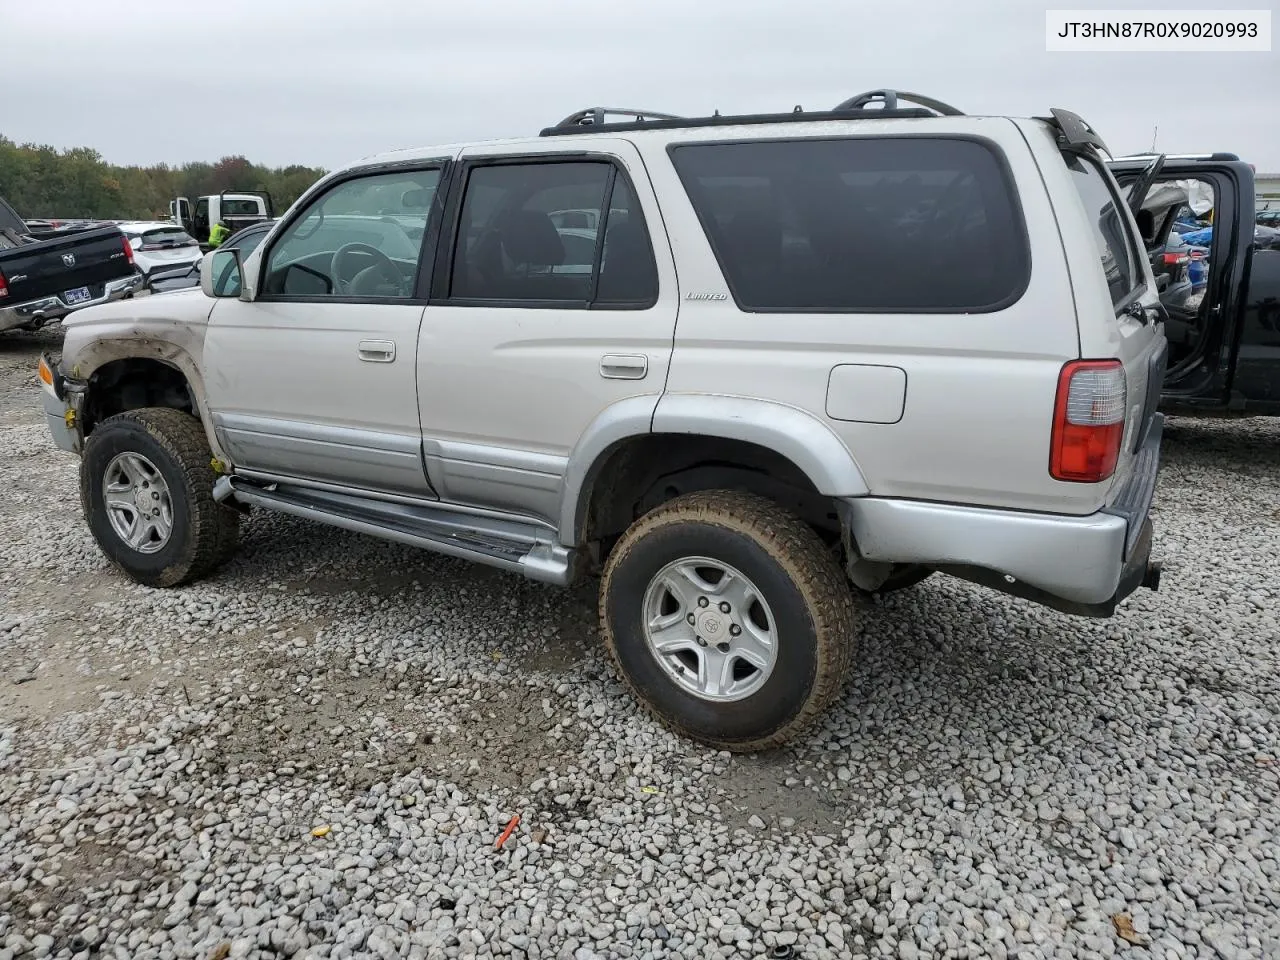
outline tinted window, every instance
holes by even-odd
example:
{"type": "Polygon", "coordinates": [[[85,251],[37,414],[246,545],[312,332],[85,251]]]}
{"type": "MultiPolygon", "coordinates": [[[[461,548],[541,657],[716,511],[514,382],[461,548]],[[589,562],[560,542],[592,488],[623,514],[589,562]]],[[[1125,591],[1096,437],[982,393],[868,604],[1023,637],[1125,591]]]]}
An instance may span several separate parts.
{"type": "Polygon", "coordinates": [[[1029,255],[1023,221],[1013,199],[1013,187],[992,148],[968,140],[912,138],[849,139],[685,145],[672,149],[672,157],[740,308],[755,311],[870,311],[969,312],[996,309],[1016,300],[1029,280],[1029,255]]]}
{"type": "Polygon", "coordinates": [[[178,228],[163,228],[141,232],[141,249],[154,249],[193,246],[197,245],[195,240],[184,231],[178,228]]]}
{"type": "Polygon", "coordinates": [[[628,185],[620,177],[615,183],[610,205],[602,251],[602,260],[596,298],[598,304],[633,304],[650,303],[657,299],[658,287],[657,274],[653,251],[641,213],[628,185]]]}
{"type": "Polygon", "coordinates": [[[261,213],[258,201],[251,199],[222,199],[220,206],[222,216],[257,216],[261,213]]]}
{"type": "Polygon", "coordinates": [[[9,230],[21,234],[26,233],[26,224],[8,204],[3,198],[0,198],[0,230],[9,230]]]}
{"type": "Polygon", "coordinates": [[[1131,249],[1127,224],[1120,211],[1116,197],[1100,167],[1095,163],[1077,155],[1068,155],[1065,159],[1091,227],[1102,269],[1114,304],[1119,304],[1135,287],[1137,274],[1130,253],[1131,249]]]}
{"type": "Polygon", "coordinates": [[[451,275],[450,297],[465,299],[633,306],[652,302],[657,296],[656,268],[647,231],[628,185],[611,164],[598,162],[485,165],[471,171],[461,209],[451,275]],[[607,197],[610,209],[607,218],[604,214],[607,197]]]}
{"type": "Polygon", "coordinates": [[[421,249],[421,239],[440,175],[439,170],[399,172],[358,178],[339,183],[311,203],[297,220],[289,225],[268,253],[265,293],[310,296],[350,296],[366,298],[407,298],[413,295],[421,249]]]}
{"type": "Polygon", "coordinates": [[[239,249],[242,254],[241,258],[242,262],[253,252],[266,236],[269,231],[265,230],[256,230],[241,234],[239,238],[234,237],[222,246],[231,249],[239,249]]]}

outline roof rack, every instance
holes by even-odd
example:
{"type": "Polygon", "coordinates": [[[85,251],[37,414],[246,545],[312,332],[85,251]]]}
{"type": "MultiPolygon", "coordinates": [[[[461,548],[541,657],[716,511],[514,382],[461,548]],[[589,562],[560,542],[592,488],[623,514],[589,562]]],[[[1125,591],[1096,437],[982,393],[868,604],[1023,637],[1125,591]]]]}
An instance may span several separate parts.
{"type": "Polygon", "coordinates": [[[654,111],[637,110],[628,108],[593,107],[577,111],[562,120],[551,129],[578,129],[582,127],[594,127],[606,125],[608,115],[628,117],[636,124],[644,123],[647,119],[676,120],[685,119],[675,115],[654,111]]]}
{"type": "MultiPolygon", "coordinates": [[[[1239,161],[1240,157],[1236,154],[1231,152],[1216,152],[1212,153],[1176,154],[1169,154],[1163,155],[1169,160],[1221,161],[1239,161]]],[[[1158,155],[1157,153],[1145,152],[1136,153],[1112,158],[1117,162],[1122,161],[1151,159],[1158,155]]]]}
{"type": "Polygon", "coordinates": [[[838,111],[864,109],[870,104],[879,102],[884,104],[883,110],[897,110],[899,100],[916,104],[943,116],[964,116],[963,112],[948,104],[930,97],[907,92],[883,89],[861,93],[849,98],[839,104],[834,110],[838,111]]]}
{"type": "Polygon", "coordinates": [[[688,118],[652,111],[598,107],[581,110],[567,117],[554,126],[543,129],[539,135],[545,137],[571,134],[617,132],[638,129],[668,129],[736,125],[859,119],[917,119],[938,116],[963,116],[962,111],[941,101],[913,93],[883,89],[863,93],[847,99],[831,111],[805,111],[799,104],[787,113],[723,115],[718,110],[710,117],[688,118]],[[610,122],[608,116],[628,117],[626,121],[610,122]],[[899,101],[917,104],[913,107],[899,107],[899,101]]]}

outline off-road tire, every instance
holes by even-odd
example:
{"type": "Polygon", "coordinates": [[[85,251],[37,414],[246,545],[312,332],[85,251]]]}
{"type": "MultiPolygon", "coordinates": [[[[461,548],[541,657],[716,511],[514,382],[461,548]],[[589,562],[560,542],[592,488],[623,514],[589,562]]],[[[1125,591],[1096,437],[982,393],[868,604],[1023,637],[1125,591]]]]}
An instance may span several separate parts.
{"type": "Polygon", "coordinates": [[[150,587],[177,587],[210,574],[235,552],[240,516],[235,509],[216,502],[211,493],[216,476],[204,427],[194,416],[172,408],[144,408],[128,411],[106,419],[93,430],[86,442],[80,465],[81,504],[90,530],[103,553],[133,580],[150,587]],[[105,468],[118,453],[140,452],[155,465],[168,485],[173,506],[173,523],[168,542],[156,553],[144,554],[128,546],[112,528],[102,496],[105,468]]]}
{"type": "Polygon", "coordinates": [[[664,725],[700,743],[739,753],[778,748],[804,730],[840,695],[853,656],[856,608],[849,583],[816,533],[796,517],[766,498],[737,492],[703,490],[675,498],[640,518],[621,538],[608,557],[600,587],[599,605],[602,636],[619,672],[642,705],[664,725]],[[691,695],[670,679],[649,649],[643,630],[643,596],[652,577],[670,561],[697,555],[727,563],[743,572],[765,596],[778,624],[777,662],[764,685],[743,700],[715,703],[691,695]]]}

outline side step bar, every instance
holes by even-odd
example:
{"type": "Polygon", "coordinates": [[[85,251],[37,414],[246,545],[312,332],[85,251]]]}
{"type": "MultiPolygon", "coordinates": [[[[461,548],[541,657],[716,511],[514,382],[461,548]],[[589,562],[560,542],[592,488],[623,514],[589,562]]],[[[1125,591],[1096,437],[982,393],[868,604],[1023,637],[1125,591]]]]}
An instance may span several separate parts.
{"type": "Polygon", "coordinates": [[[551,540],[547,531],[530,524],[454,512],[442,507],[406,504],[306,488],[254,484],[230,475],[218,478],[213,487],[214,500],[224,502],[230,500],[325,523],[345,529],[522,574],[532,580],[563,586],[571,581],[573,551],[551,540]]]}

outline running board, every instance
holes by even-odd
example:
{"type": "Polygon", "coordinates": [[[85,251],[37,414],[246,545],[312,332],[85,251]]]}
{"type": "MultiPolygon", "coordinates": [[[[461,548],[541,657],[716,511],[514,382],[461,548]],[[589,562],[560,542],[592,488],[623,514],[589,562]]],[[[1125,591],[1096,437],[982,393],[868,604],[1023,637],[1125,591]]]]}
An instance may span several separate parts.
{"type": "Polygon", "coordinates": [[[234,501],[333,525],[353,531],[518,573],[532,580],[565,586],[571,580],[573,551],[553,541],[548,530],[518,521],[472,515],[425,504],[407,504],[274,483],[259,485],[234,476],[222,476],[214,483],[213,496],[217,502],[234,501]]]}

